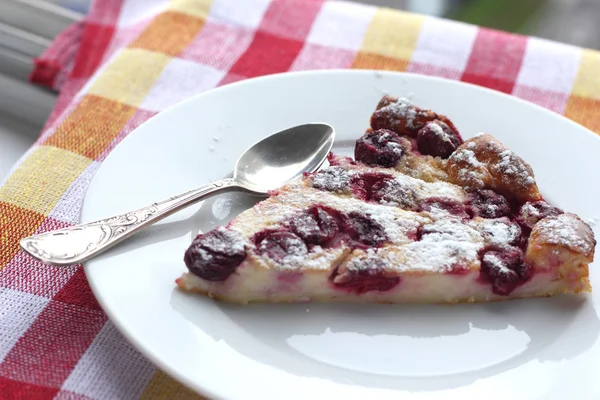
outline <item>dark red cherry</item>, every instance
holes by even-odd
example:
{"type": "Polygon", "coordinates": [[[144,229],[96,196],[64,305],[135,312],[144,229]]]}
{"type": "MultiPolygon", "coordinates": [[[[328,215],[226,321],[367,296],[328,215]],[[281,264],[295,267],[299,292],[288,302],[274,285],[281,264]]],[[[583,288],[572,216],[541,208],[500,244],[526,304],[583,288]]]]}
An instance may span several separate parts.
{"type": "Polygon", "coordinates": [[[254,239],[258,253],[266,256],[277,262],[285,262],[289,260],[293,257],[300,257],[305,256],[308,252],[306,245],[302,239],[297,235],[291,232],[283,230],[266,230],[256,234],[254,239]]]}
{"type": "Polygon", "coordinates": [[[385,180],[376,183],[372,186],[371,195],[371,200],[376,202],[389,204],[398,206],[404,209],[414,210],[417,206],[417,196],[413,188],[397,180],[385,180]]]}
{"type": "Polygon", "coordinates": [[[542,200],[540,201],[532,202],[528,202],[523,205],[517,215],[515,220],[522,226],[525,231],[529,233],[537,222],[544,218],[563,214],[562,210],[549,204],[542,200]]]}
{"type": "Polygon", "coordinates": [[[308,245],[322,245],[333,239],[340,229],[339,224],[341,217],[338,213],[333,210],[320,206],[314,206],[294,217],[290,222],[290,226],[293,232],[297,235],[308,245]]]}
{"type": "Polygon", "coordinates": [[[419,211],[425,211],[433,213],[438,210],[442,210],[447,212],[452,215],[463,218],[469,218],[466,206],[461,202],[451,199],[447,198],[435,197],[431,197],[424,200],[420,205],[419,211]]]}
{"type": "Polygon", "coordinates": [[[382,260],[372,257],[354,262],[350,267],[344,268],[340,268],[334,272],[331,278],[332,282],[335,287],[347,290],[355,293],[359,295],[371,291],[380,291],[382,292],[390,290],[400,283],[400,277],[394,276],[386,276],[384,268],[385,263],[382,260]]]}
{"type": "Polygon", "coordinates": [[[238,236],[232,232],[225,229],[220,228],[207,233],[198,235],[186,251],[184,257],[184,261],[190,272],[208,281],[219,281],[227,279],[236,269],[246,257],[246,251],[238,236]]]}
{"type": "Polygon", "coordinates": [[[402,135],[416,137],[418,130],[422,128],[427,122],[438,118],[436,114],[429,110],[423,110],[412,104],[406,99],[399,99],[388,96],[383,97],[371,117],[371,126],[374,130],[381,129],[388,129],[402,135]]]}
{"type": "Polygon", "coordinates": [[[512,247],[503,249],[495,248],[481,252],[481,274],[483,279],[492,284],[493,292],[500,295],[508,295],[531,277],[532,269],[523,261],[523,253],[521,249],[512,247]]]}
{"type": "Polygon", "coordinates": [[[388,174],[369,172],[365,172],[354,175],[350,180],[350,187],[355,197],[363,200],[370,201],[373,197],[373,190],[380,190],[385,184],[385,183],[393,180],[393,176],[388,174]]]}
{"type": "Polygon", "coordinates": [[[355,147],[355,159],[360,162],[372,166],[391,167],[395,166],[400,159],[407,153],[406,145],[398,134],[392,131],[385,129],[370,131],[357,140],[355,147]]]}
{"type": "Polygon", "coordinates": [[[512,213],[511,206],[505,197],[492,190],[484,189],[469,194],[467,203],[473,215],[474,216],[478,216],[482,218],[488,218],[492,219],[504,217],[511,217],[512,213]]]}
{"type": "Polygon", "coordinates": [[[424,127],[419,130],[417,136],[417,145],[418,149],[421,154],[429,155],[446,159],[460,146],[461,142],[459,137],[448,125],[441,121],[437,120],[426,123],[424,127]]]}
{"type": "Polygon", "coordinates": [[[368,216],[355,212],[351,212],[347,217],[345,221],[344,231],[350,238],[354,245],[358,245],[358,247],[375,247],[381,245],[387,238],[383,227],[368,216]]]}

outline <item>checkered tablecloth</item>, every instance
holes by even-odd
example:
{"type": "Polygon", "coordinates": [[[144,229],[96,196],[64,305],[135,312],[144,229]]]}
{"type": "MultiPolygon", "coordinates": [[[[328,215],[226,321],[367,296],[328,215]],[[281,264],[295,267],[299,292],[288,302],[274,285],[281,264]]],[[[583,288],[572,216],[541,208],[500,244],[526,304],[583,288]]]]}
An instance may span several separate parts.
{"type": "Polygon", "coordinates": [[[422,16],[337,1],[301,0],[96,0],[85,21],[68,29],[38,62],[32,80],[61,90],[60,98],[39,139],[12,171],[0,189],[0,398],[65,399],[180,399],[198,398],[155,367],[124,340],[95,301],[80,265],[67,268],[43,266],[19,249],[18,242],[24,236],[77,223],[86,187],[108,153],[131,131],[158,112],[186,98],[224,84],[275,72],[330,68],[363,68],[405,71],[446,77],[482,85],[526,99],[563,114],[600,134],[600,53],[593,51],[422,16]]]}

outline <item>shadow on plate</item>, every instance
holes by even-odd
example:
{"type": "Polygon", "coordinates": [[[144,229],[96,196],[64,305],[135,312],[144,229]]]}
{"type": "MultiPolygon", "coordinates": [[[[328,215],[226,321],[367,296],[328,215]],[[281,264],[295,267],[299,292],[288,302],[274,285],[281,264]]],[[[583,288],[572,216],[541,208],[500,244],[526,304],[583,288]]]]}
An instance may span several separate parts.
{"type": "MultiPolygon", "coordinates": [[[[342,383],[412,391],[433,391],[455,388],[508,371],[535,359],[540,363],[563,361],[575,357],[594,345],[600,332],[600,321],[588,296],[560,296],[544,299],[516,300],[491,304],[423,305],[292,304],[239,306],[216,303],[222,311],[240,330],[219,329],[218,324],[206,324],[204,316],[197,312],[194,302],[213,301],[196,295],[184,294],[174,290],[171,302],[173,309],[216,341],[223,340],[233,349],[250,358],[290,373],[310,377],[324,378],[342,383]],[[429,339],[433,346],[436,338],[468,335],[474,330],[484,331],[491,338],[508,329],[514,333],[526,335],[529,339],[519,351],[496,362],[453,373],[423,376],[371,373],[328,363],[299,351],[290,344],[294,338],[311,336],[323,338],[327,346],[336,346],[336,335],[350,333],[356,338],[380,341],[391,337],[425,340],[420,346],[426,346],[429,339]],[[551,351],[542,351],[547,347],[553,345],[551,351]],[[251,339],[239,332],[247,332],[251,339]]],[[[411,363],[410,355],[415,356],[415,348],[391,349],[389,363],[411,363]]],[[[428,353],[426,361],[432,363],[464,363],[458,355],[456,360],[447,360],[428,353]]],[[[487,345],[489,350],[504,344],[491,340],[487,345]]],[[[371,350],[367,347],[360,347],[361,355],[371,350]]],[[[476,351],[487,351],[485,346],[476,351]]]]}
{"type": "MultiPolygon", "coordinates": [[[[112,257],[161,242],[177,238],[189,233],[193,239],[199,232],[206,232],[218,226],[225,226],[236,216],[243,211],[252,207],[265,197],[253,196],[239,192],[231,192],[212,197],[196,205],[189,206],[190,210],[197,209],[193,214],[180,220],[170,221],[165,220],[144,229],[122,243],[108,250],[97,257],[112,257]]],[[[181,215],[185,215],[186,211],[180,211],[181,215]]],[[[181,255],[183,259],[184,248],[181,255]]]]}

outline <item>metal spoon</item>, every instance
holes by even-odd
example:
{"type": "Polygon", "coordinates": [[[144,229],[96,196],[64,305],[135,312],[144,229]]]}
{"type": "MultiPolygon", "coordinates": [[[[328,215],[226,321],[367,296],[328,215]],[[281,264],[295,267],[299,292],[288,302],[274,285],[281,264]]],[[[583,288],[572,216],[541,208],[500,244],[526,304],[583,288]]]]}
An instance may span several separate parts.
{"type": "Polygon", "coordinates": [[[278,132],[260,141],[245,151],[236,164],[233,177],[217,181],[140,209],[97,221],[58,230],[47,232],[22,239],[20,243],[21,247],[32,256],[45,263],[53,265],[69,265],[86,261],[144,228],[194,203],[216,194],[236,190],[264,196],[288,182],[300,177],[305,172],[312,172],[318,169],[325,159],[332,147],[335,135],[334,129],[327,124],[313,123],[298,126],[278,132]]]}

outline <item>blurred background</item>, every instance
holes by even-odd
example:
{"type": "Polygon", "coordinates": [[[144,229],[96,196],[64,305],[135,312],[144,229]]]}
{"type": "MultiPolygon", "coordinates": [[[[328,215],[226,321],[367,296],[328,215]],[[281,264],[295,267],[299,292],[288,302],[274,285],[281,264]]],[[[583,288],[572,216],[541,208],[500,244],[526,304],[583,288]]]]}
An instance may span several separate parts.
{"type": "Polygon", "coordinates": [[[365,3],[402,9],[425,14],[433,15],[483,26],[528,35],[536,36],[589,48],[600,49],[600,0],[594,0],[358,0],[365,3]]]}
{"type": "MultiPolygon", "coordinates": [[[[49,45],[54,37],[68,26],[84,17],[92,0],[0,0],[0,181],[4,176],[7,170],[26,149],[33,143],[56,100],[56,93],[28,84],[28,77],[33,65],[33,59],[41,54],[49,45]]],[[[600,49],[600,0],[353,0],[362,3],[388,7],[436,16],[526,35],[531,35],[589,48],[600,49]]]]}

